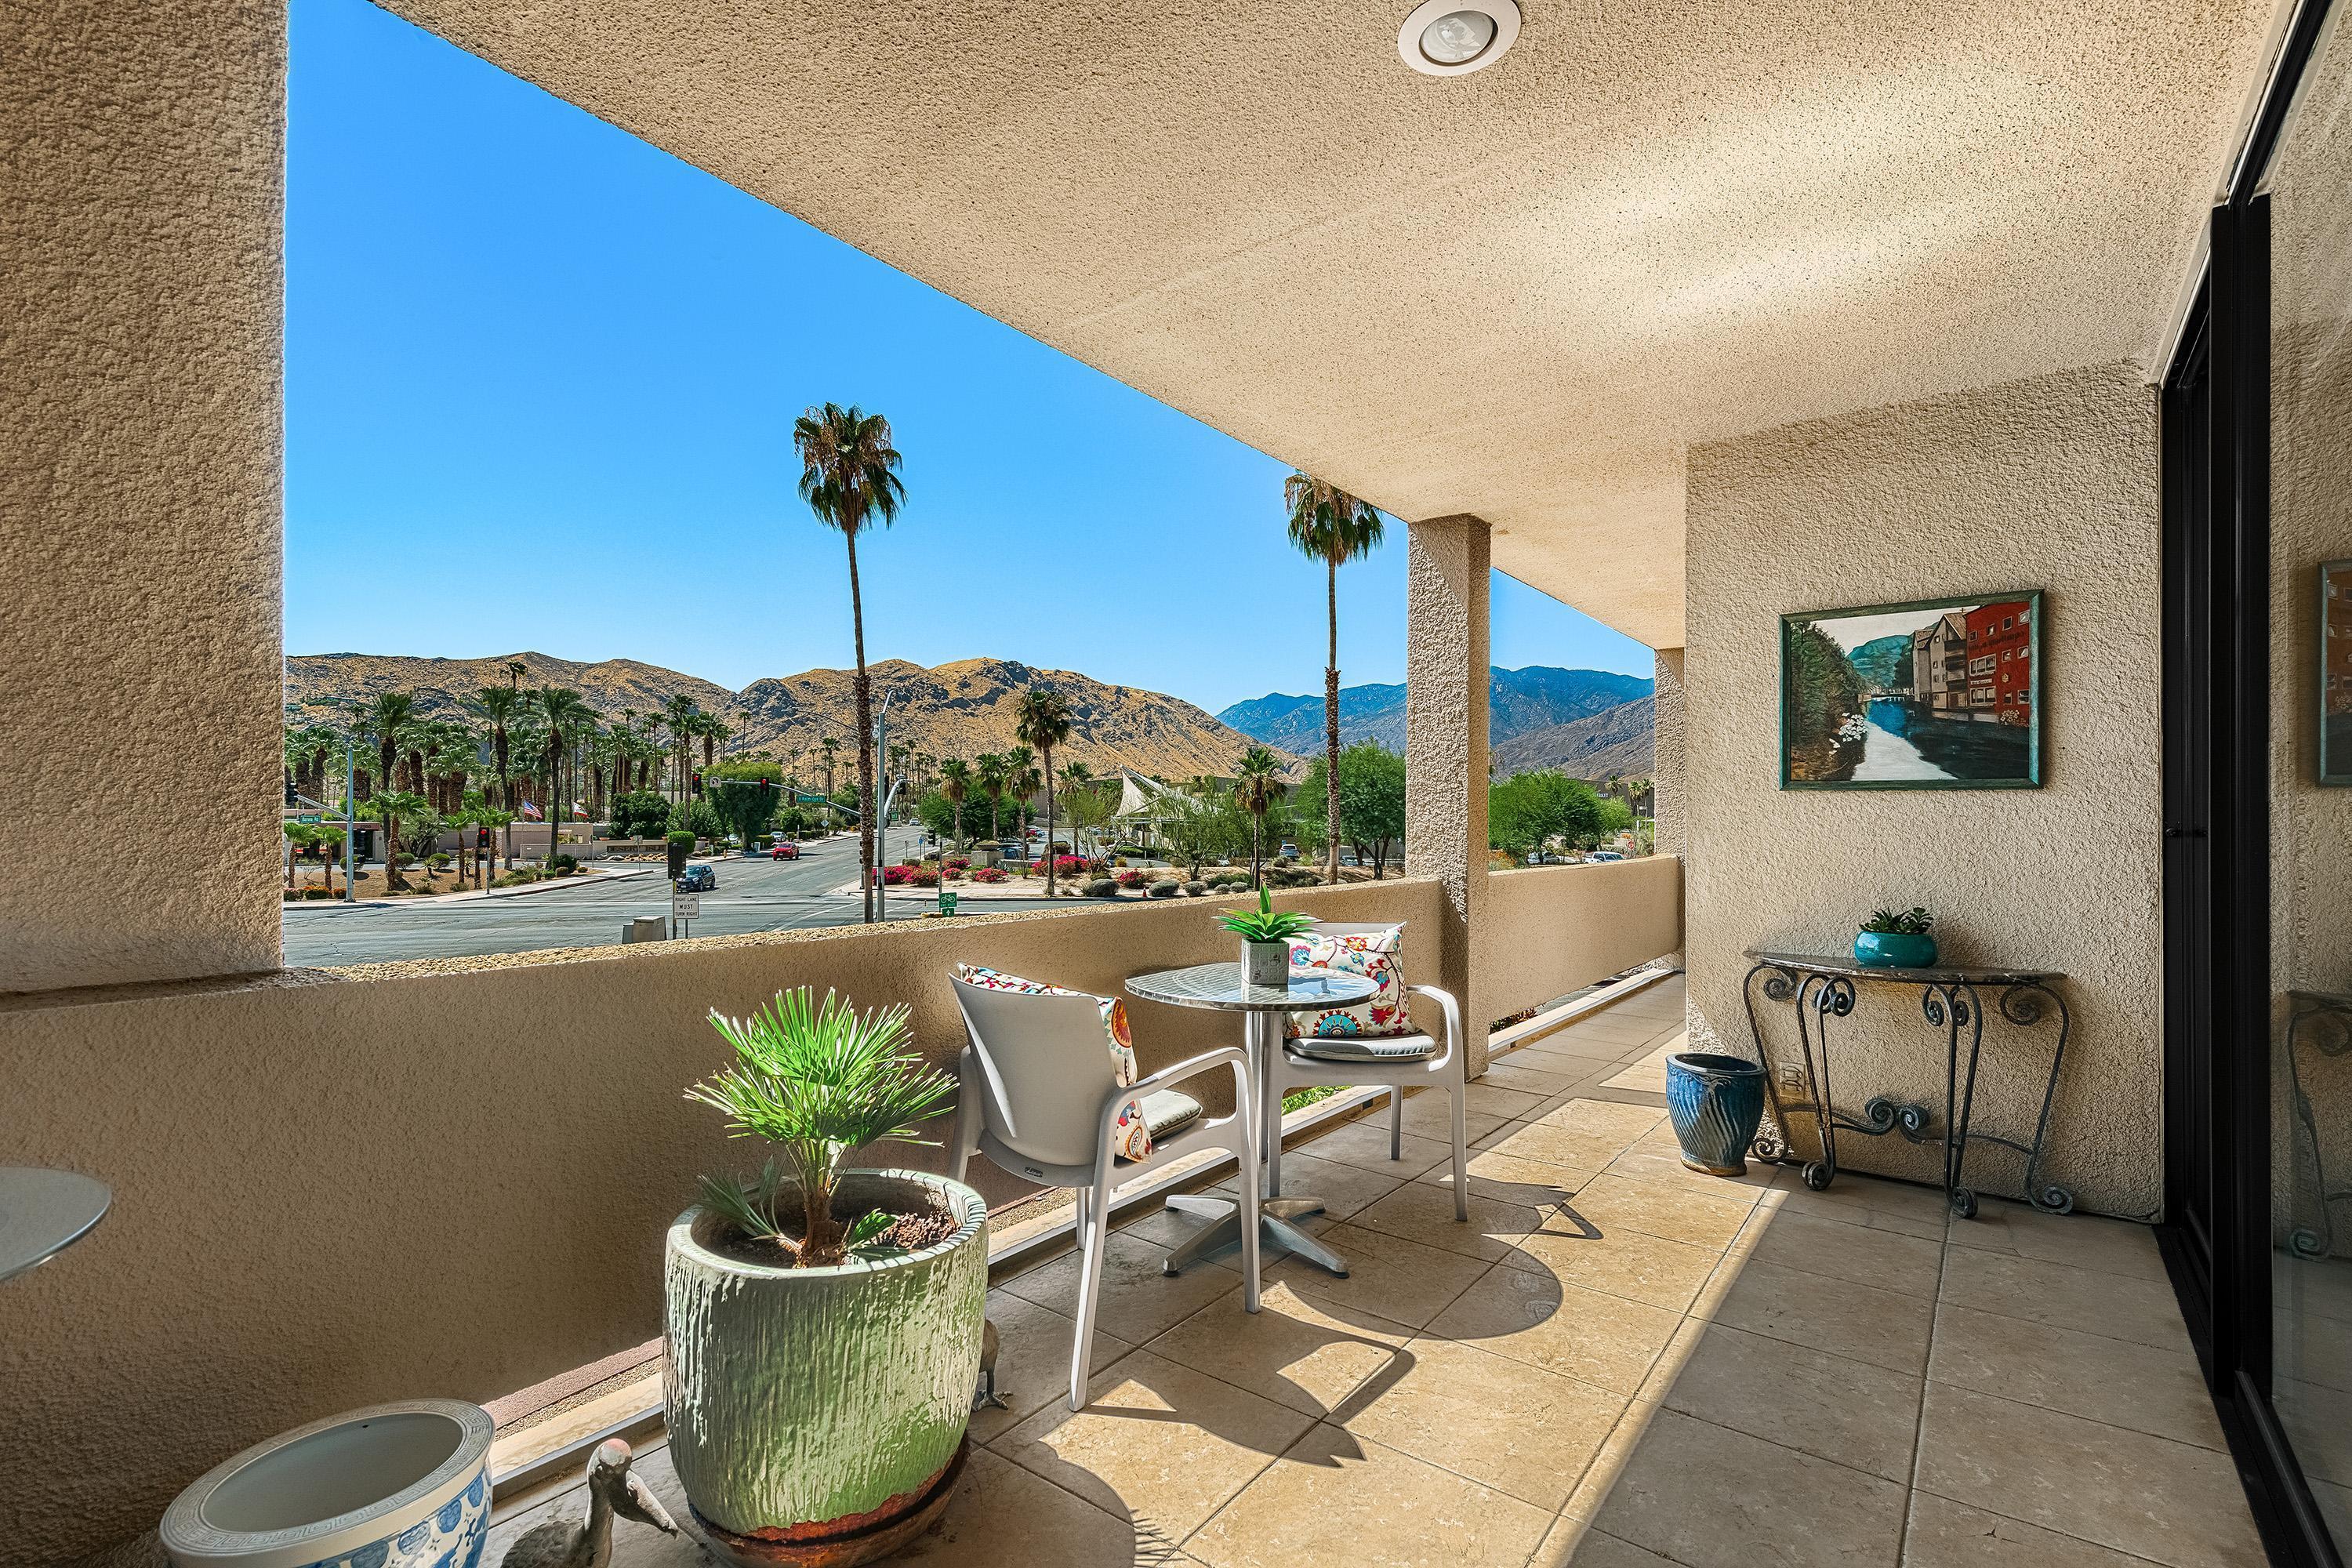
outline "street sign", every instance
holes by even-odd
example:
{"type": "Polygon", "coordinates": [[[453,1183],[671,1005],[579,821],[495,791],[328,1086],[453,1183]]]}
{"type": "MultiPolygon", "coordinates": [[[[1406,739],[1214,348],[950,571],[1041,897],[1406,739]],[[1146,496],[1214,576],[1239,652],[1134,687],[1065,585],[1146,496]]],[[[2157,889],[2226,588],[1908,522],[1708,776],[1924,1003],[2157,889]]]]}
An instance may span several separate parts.
{"type": "Polygon", "coordinates": [[[699,896],[685,894],[673,894],[672,919],[686,920],[698,918],[699,896]]]}
{"type": "Polygon", "coordinates": [[[298,823],[315,825],[320,821],[320,814],[312,813],[299,815],[297,819],[298,823]]]}

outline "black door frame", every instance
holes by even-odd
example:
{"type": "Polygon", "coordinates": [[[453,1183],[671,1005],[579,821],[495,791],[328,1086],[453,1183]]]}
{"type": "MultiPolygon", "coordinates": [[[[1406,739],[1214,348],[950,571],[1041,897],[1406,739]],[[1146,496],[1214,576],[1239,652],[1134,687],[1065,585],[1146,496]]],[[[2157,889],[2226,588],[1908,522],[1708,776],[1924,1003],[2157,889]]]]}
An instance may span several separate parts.
{"type": "Polygon", "coordinates": [[[2212,212],[2207,273],[2163,389],[2166,1038],[2165,1095],[2167,1216],[2158,1238],[2259,1527],[2273,1561],[2298,1568],[2343,1568],[2272,1405],[2270,768],[2270,202],[2260,187],[2329,8],[2327,0],[2305,0],[2294,22],[2225,202],[2212,212]]]}

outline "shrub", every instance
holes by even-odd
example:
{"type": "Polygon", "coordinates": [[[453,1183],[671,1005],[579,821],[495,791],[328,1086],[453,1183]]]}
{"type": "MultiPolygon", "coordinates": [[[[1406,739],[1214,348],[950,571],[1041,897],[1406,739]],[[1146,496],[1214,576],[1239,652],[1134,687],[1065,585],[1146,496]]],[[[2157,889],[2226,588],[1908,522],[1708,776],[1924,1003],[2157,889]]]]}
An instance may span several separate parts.
{"type": "Polygon", "coordinates": [[[577,857],[567,852],[555,854],[552,860],[552,865],[559,874],[567,874],[577,868],[579,862],[577,857]]]}
{"type": "Polygon", "coordinates": [[[966,871],[950,866],[943,871],[934,873],[946,882],[960,882],[965,880],[968,875],[966,871]]]}
{"type": "Polygon", "coordinates": [[[1116,897],[1118,889],[1118,884],[1110,879],[1098,879],[1086,884],[1084,890],[1085,896],[1099,898],[1116,897]]]}
{"type": "Polygon", "coordinates": [[[1171,879],[1153,881],[1148,889],[1148,897],[1155,899],[1170,898],[1176,895],[1180,889],[1180,884],[1171,879]]]}
{"type": "Polygon", "coordinates": [[[1054,869],[1058,877],[1067,878],[1084,875],[1098,868],[1082,858],[1065,854],[1057,857],[1054,863],[1054,869]]]}
{"type": "Polygon", "coordinates": [[[1129,868],[1118,871],[1114,879],[1119,887],[1131,890],[1142,887],[1148,879],[1145,873],[1139,869],[1129,868]]]}
{"type": "Polygon", "coordinates": [[[908,865],[897,865],[884,868],[882,873],[882,880],[885,886],[907,886],[918,873],[918,868],[908,865]]]}
{"type": "Polygon", "coordinates": [[[991,884],[1001,884],[1010,880],[1009,874],[998,867],[983,867],[971,872],[971,878],[975,883],[991,884]]]}
{"type": "Polygon", "coordinates": [[[937,888],[940,882],[940,872],[926,866],[910,869],[906,879],[912,885],[919,888],[937,888]]]}
{"type": "Polygon", "coordinates": [[[964,856],[949,856],[944,862],[946,868],[958,871],[969,869],[971,866],[970,857],[964,856]]]}
{"type": "Polygon", "coordinates": [[[1198,880],[1184,883],[1184,891],[1189,895],[1197,897],[1204,895],[1210,890],[1204,882],[1198,880]]]}

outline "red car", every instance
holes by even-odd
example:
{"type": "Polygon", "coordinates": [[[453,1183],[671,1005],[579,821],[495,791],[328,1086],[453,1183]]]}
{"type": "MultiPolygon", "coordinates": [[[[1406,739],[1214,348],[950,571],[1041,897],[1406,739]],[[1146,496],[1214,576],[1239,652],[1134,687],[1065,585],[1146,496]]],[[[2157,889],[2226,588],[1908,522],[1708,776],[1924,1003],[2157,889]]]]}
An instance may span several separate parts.
{"type": "Polygon", "coordinates": [[[796,859],[799,856],[801,847],[796,842],[783,841],[776,844],[772,851],[772,858],[779,860],[789,859],[796,859]]]}

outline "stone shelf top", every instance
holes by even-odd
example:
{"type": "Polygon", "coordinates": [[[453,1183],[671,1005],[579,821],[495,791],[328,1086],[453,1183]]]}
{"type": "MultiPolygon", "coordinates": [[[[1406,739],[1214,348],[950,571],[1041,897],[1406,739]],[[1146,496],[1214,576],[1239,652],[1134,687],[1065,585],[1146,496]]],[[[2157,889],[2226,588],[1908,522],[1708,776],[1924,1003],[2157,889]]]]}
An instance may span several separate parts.
{"type": "Polygon", "coordinates": [[[1828,954],[1751,948],[1745,954],[1753,963],[1851,979],[1935,985],[2045,985],[2066,977],[2060,971],[1986,964],[1897,967],[1864,965],[1848,954],[1828,954]]]}

